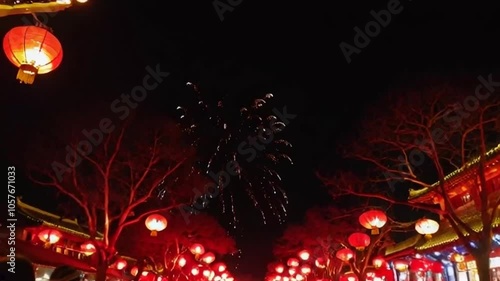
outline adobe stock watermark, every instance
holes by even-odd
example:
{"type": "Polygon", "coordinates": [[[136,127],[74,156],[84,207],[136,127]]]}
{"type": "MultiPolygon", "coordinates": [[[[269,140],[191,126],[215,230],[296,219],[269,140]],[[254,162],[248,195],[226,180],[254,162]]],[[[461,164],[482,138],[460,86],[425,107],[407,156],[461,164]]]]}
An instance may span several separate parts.
{"type": "MultiPolygon", "coordinates": [[[[454,107],[443,116],[443,120],[447,123],[451,125],[452,128],[456,129],[462,126],[463,121],[471,116],[471,113],[477,111],[480,107],[481,101],[487,100],[492,94],[496,92],[496,88],[500,87],[500,81],[494,81],[491,73],[485,78],[482,76],[478,76],[479,83],[475,89],[474,94],[468,96],[461,102],[457,102],[454,107]]],[[[414,149],[408,154],[408,164],[405,160],[405,156],[401,155],[397,158],[401,163],[395,167],[400,171],[405,171],[406,168],[414,169],[424,164],[426,157],[423,151],[428,149],[425,148],[433,142],[439,144],[444,144],[447,140],[446,132],[441,128],[434,128],[431,132],[431,139],[415,140],[415,144],[418,147],[414,149]],[[410,164],[410,168],[406,166],[410,164]]],[[[403,180],[400,175],[388,172],[383,172],[384,176],[388,181],[391,191],[394,192],[396,183],[404,181],[403,180]]]]}
{"type": "MultiPolygon", "coordinates": [[[[184,205],[179,207],[179,210],[187,225],[190,222],[189,217],[193,214],[206,208],[209,200],[217,197],[225,187],[229,185],[232,177],[238,176],[237,170],[240,165],[237,161],[229,161],[225,166],[225,168],[216,174],[212,172],[207,173],[213,182],[210,182],[203,187],[203,191],[197,188],[193,188],[194,196],[190,205],[184,205]]],[[[249,137],[247,140],[240,143],[237,148],[238,154],[241,156],[246,156],[245,160],[249,163],[255,160],[258,152],[266,149],[266,145],[270,144],[275,138],[274,132],[279,131],[283,125],[278,125],[278,122],[285,124],[285,128],[288,124],[298,116],[295,114],[291,114],[287,112],[287,108],[286,106],[280,111],[275,108],[272,111],[277,118],[270,121],[267,128],[260,127],[257,137],[249,137]]]]}
{"type": "Polygon", "coordinates": [[[370,10],[370,15],[375,19],[366,23],[363,30],[357,26],[354,27],[355,34],[353,40],[354,46],[343,41],[339,45],[340,49],[342,52],[348,64],[350,64],[352,60],[352,56],[355,54],[360,54],[362,50],[368,46],[373,38],[377,37],[380,33],[383,28],[387,27],[390,23],[393,15],[400,14],[404,8],[401,4],[399,0],[390,0],[387,4],[387,9],[383,9],[377,12],[374,10],[370,10]]]}
{"type": "Polygon", "coordinates": [[[213,6],[221,22],[224,21],[224,13],[229,12],[233,12],[236,7],[240,5],[243,1],[244,0],[214,0],[212,3],[213,6]]]}
{"type": "MultiPolygon", "coordinates": [[[[112,118],[106,118],[101,119],[97,127],[89,130],[85,129],[81,130],[82,136],[82,140],[76,145],[76,150],[69,145],[65,147],[66,152],[65,163],[61,163],[56,161],[52,162],[51,167],[60,182],[63,180],[63,175],[67,172],[71,171],[70,167],[74,168],[80,164],[83,156],[87,156],[91,154],[94,148],[98,146],[103,142],[105,135],[113,132],[116,127],[112,118]]],[[[129,94],[122,93],[120,98],[115,99],[110,105],[110,110],[120,120],[124,120],[129,116],[132,109],[136,109],[139,103],[146,99],[149,91],[155,90],[171,73],[161,71],[159,63],[153,68],[150,65],[145,68],[147,73],[142,80],[142,84],[136,86],[132,88],[129,94]]]]}

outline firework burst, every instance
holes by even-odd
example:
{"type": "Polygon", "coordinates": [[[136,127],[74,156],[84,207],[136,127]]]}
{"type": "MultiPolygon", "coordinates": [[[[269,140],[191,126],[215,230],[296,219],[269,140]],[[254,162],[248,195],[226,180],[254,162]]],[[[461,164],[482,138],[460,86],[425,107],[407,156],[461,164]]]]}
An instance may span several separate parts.
{"type": "Polygon", "coordinates": [[[289,142],[280,137],[280,133],[284,130],[286,125],[273,114],[271,104],[274,95],[269,93],[263,97],[254,100],[247,106],[234,106],[226,103],[224,99],[211,102],[204,98],[197,86],[191,83],[186,84],[192,91],[194,100],[190,106],[178,106],[180,122],[182,127],[199,151],[199,169],[209,174],[217,174],[221,171],[227,171],[228,162],[232,164],[234,172],[227,185],[221,182],[217,183],[221,192],[219,196],[219,205],[224,213],[231,214],[233,227],[236,227],[237,219],[234,201],[235,194],[244,194],[261,214],[263,222],[267,223],[269,213],[279,222],[283,223],[287,214],[286,208],[288,201],[286,194],[281,185],[281,177],[278,171],[279,166],[284,162],[292,164],[292,160],[286,152],[292,146],[289,142]]]}

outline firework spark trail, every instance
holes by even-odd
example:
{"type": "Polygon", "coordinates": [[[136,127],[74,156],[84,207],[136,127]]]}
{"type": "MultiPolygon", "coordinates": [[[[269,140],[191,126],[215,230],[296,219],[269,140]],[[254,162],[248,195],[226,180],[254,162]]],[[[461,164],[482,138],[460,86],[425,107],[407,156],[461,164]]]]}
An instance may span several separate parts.
{"type": "Polygon", "coordinates": [[[237,112],[233,106],[226,106],[224,99],[211,103],[206,101],[196,85],[187,82],[195,96],[194,105],[184,107],[179,106],[181,124],[184,130],[193,140],[192,145],[198,148],[199,154],[199,165],[207,174],[225,171],[228,163],[235,163],[234,171],[235,175],[226,187],[221,178],[218,184],[221,191],[220,198],[220,206],[223,213],[231,212],[234,227],[238,221],[236,216],[234,192],[240,187],[256,209],[260,212],[263,222],[267,223],[267,211],[275,217],[282,224],[287,216],[286,206],[289,202],[285,192],[281,187],[281,177],[276,169],[283,161],[293,165],[291,158],[286,154],[286,149],[292,147],[289,142],[278,137],[279,133],[287,126],[270,112],[269,103],[273,99],[273,95],[269,93],[262,98],[254,99],[250,106],[241,107],[237,112]],[[246,143],[251,139],[260,140],[263,135],[273,139],[262,149],[255,149],[255,155],[250,159],[241,153],[241,145],[246,143]]]}

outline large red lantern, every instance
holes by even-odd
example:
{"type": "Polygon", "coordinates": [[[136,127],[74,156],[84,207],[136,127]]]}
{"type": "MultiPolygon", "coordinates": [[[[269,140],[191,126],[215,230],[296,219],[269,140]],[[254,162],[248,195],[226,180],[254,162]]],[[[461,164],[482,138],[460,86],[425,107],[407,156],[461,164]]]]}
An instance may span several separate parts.
{"type": "Polygon", "coordinates": [[[364,250],[370,243],[370,236],[364,233],[358,232],[356,233],[352,233],[348,238],[348,243],[353,247],[360,251],[364,250]]]}
{"type": "Polygon", "coordinates": [[[52,229],[45,229],[38,234],[38,238],[43,242],[44,242],[46,247],[47,247],[58,242],[62,236],[62,235],[58,230],[52,229]]]}
{"type": "Polygon", "coordinates": [[[420,234],[424,235],[426,239],[430,239],[434,233],[435,234],[439,229],[439,223],[433,220],[425,218],[421,218],[423,219],[418,220],[415,225],[415,230],[420,234]]]}
{"type": "Polygon", "coordinates": [[[164,230],[167,226],[167,219],[161,215],[157,214],[152,214],[146,218],[145,223],[146,227],[151,231],[151,236],[157,236],[157,232],[164,230]]]}
{"type": "Polygon", "coordinates": [[[62,46],[58,39],[47,29],[35,26],[22,26],[11,29],[5,36],[3,42],[3,48],[6,55],[10,62],[19,68],[17,79],[22,83],[29,84],[33,84],[36,75],[49,73],[57,68],[61,64],[63,56],[62,46]]]}
{"type": "Polygon", "coordinates": [[[347,262],[349,262],[354,256],[354,252],[347,248],[344,248],[336,252],[336,257],[342,261],[347,262]]]}
{"type": "Polygon", "coordinates": [[[379,210],[371,210],[361,214],[359,218],[359,223],[364,227],[367,229],[371,230],[372,235],[380,234],[379,233],[379,229],[383,227],[386,223],[387,221],[387,217],[384,212],[383,212],[379,210]]]}

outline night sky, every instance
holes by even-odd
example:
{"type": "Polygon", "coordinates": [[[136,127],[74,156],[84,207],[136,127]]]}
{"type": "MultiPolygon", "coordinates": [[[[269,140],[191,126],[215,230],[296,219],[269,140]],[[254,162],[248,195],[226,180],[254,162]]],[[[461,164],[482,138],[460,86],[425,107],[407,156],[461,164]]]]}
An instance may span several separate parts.
{"type": "MultiPolygon", "coordinates": [[[[76,108],[91,107],[94,103],[110,102],[139,83],[145,73],[145,67],[160,64],[161,69],[172,74],[151,94],[150,104],[160,105],[167,111],[175,109],[187,81],[195,82],[212,95],[229,95],[236,98],[260,95],[269,92],[273,92],[279,103],[298,116],[286,130],[287,138],[295,145],[292,154],[295,165],[284,174],[285,186],[291,199],[289,221],[297,221],[308,207],[328,202],[327,196],[313,174],[316,167],[342,165],[335,157],[335,142],[353,127],[362,116],[360,112],[393,84],[405,78],[424,73],[435,75],[454,73],[486,74],[499,65],[499,9],[485,4],[478,6],[470,1],[443,3],[432,1],[403,0],[398,4],[393,1],[351,1],[310,3],[302,1],[242,1],[231,11],[226,11],[221,20],[211,1],[91,1],[86,4],[73,7],[50,18],[47,23],[64,46],[64,59],[62,65],[52,73],[38,76],[33,86],[19,85],[15,79],[17,69],[4,58],[0,60],[0,92],[6,124],[3,135],[5,152],[12,152],[12,144],[27,138],[34,130],[43,131],[44,126],[49,126],[51,118],[66,118],[76,108]],[[355,27],[363,29],[373,18],[369,11],[387,9],[388,5],[398,11],[358,54],[353,54],[351,63],[347,62],[339,46],[342,41],[354,47],[355,27]]],[[[283,226],[262,226],[259,220],[250,218],[242,224],[245,235],[237,239],[243,251],[240,270],[261,276],[270,257],[272,242],[283,226]]],[[[0,30],[3,35],[12,27],[23,24],[22,16],[0,18],[0,30]]],[[[32,191],[26,181],[26,193],[32,191]]]]}

